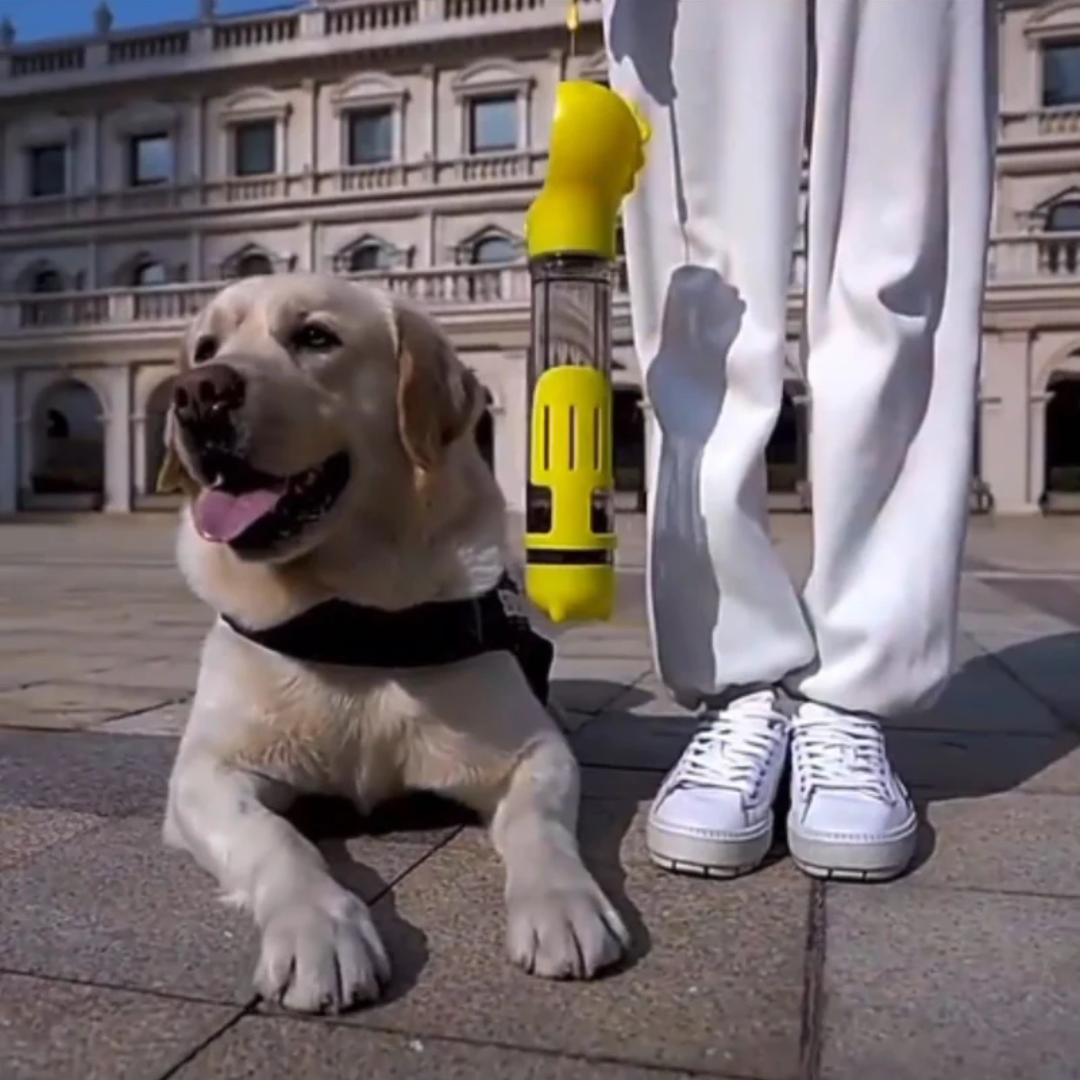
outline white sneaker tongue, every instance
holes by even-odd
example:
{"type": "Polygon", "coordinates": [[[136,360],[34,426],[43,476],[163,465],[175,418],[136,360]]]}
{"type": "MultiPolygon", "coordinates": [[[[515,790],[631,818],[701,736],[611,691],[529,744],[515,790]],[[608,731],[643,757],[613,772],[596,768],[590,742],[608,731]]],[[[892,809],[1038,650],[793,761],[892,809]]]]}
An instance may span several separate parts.
{"type": "Polygon", "coordinates": [[[203,539],[211,542],[226,543],[237,538],[252,525],[275,509],[284,493],[268,489],[261,489],[236,495],[218,489],[210,489],[202,492],[196,500],[193,509],[194,523],[199,534],[203,539]]]}

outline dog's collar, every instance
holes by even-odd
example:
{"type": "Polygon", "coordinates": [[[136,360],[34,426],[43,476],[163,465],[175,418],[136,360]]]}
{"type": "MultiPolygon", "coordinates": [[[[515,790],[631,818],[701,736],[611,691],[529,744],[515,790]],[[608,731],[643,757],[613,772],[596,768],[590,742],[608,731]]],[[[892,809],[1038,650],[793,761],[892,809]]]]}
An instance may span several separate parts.
{"type": "Polygon", "coordinates": [[[444,665],[494,651],[508,651],[516,658],[535,695],[546,705],[554,653],[552,643],[534,631],[526,614],[519,589],[507,574],[496,587],[479,597],[453,601],[431,602],[394,612],[338,600],[325,601],[277,625],[260,630],[249,629],[225,614],[220,617],[231,630],[256,644],[297,661],[359,667],[406,669],[444,665]]]}

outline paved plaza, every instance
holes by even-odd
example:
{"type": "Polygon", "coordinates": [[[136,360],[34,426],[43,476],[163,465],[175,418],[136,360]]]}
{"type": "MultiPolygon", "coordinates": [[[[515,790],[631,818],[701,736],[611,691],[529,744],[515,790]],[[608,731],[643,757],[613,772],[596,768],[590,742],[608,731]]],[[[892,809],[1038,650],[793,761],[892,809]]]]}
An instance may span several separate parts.
{"type": "MultiPolygon", "coordinates": [[[[368,823],[349,822],[323,805],[305,808],[305,824],[357,863],[352,879],[371,904],[396,970],[386,1001],[344,1018],[302,1020],[265,1007],[250,990],[256,943],[249,921],[220,903],[207,876],[159,841],[166,777],[193,684],[207,612],[187,595],[170,561],[171,529],[161,520],[0,524],[0,1080],[396,1080],[623,1080],[699,1076],[754,1080],[1067,1080],[1080,1071],[1080,520],[974,522],[965,574],[959,675],[938,707],[891,730],[893,754],[925,806],[927,819],[917,866],[907,880],[883,886],[811,883],[780,854],[760,872],[732,883],[675,877],[654,869],[645,857],[642,822],[647,801],[688,737],[691,721],[665,698],[651,670],[643,616],[641,527],[627,523],[620,612],[610,625],[568,631],[560,637],[557,691],[586,777],[581,832],[587,858],[635,932],[633,957],[623,970],[593,984],[545,983],[515,971],[503,957],[502,874],[479,829],[446,811],[417,803],[368,823]]],[[[776,540],[796,575],[808,565],[809,533],[805,519],[777,518],[776,540]]]]}

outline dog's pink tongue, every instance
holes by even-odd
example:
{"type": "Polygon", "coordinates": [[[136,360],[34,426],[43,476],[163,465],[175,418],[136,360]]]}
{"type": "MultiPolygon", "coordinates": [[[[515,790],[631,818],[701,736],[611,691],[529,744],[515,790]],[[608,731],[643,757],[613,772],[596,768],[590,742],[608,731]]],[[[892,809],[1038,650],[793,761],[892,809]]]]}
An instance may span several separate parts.
{"type": "Polygon", "coordinates": [[[196,500],[193,509],[194,522],[199,535],[206,541],[225,543],[235,539],[256,522],[274,509],[282,497],[282,493],[267,488],[236,495],[216,489],[202,491],[196,500]]]}

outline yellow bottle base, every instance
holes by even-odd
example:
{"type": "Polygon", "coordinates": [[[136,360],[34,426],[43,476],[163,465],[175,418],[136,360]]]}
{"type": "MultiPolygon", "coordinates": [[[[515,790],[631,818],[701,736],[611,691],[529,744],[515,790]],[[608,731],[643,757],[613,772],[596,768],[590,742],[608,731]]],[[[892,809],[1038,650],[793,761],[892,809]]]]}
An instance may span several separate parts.
{"type": "Polygon", "coordinates": [[[602,621],[610,619],[614,611],[616,590],[616,579],[614,567],[610,565],[580,566],[554,565],[527,565],[525,573],[527,593],[530,599],[555,623],[574,621],[602,621]]]}

